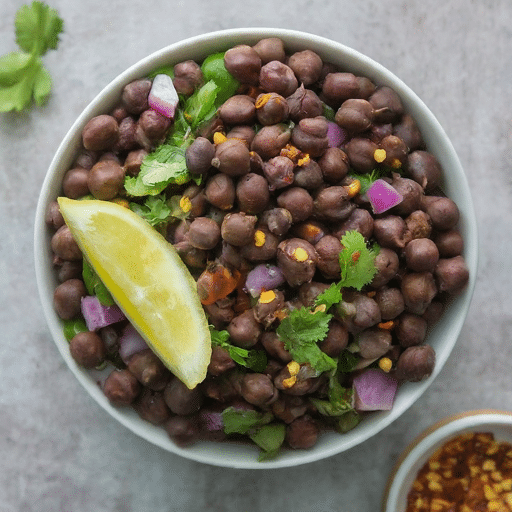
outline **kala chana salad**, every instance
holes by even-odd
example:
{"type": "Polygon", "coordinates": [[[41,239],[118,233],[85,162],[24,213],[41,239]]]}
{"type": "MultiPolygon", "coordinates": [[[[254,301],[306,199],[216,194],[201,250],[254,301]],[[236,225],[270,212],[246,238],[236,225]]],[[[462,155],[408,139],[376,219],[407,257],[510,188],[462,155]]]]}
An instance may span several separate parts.
{"type": "Polygon", "coordinates": [[[277,456],[281,449],[308,449],[325,430],[347,432],[373,411],[391,409],[397,389],[403,382],[424,380],[433,372],[436,356],[426,336],[450,298],[463,290],[469,277],[458,227],[459,209],[441,190],[443,169],[426,147],[415,120],[405,110],[396,91],[334,66],[309,49],[289,53],[279,38],[265,38],[253,46],[239,45],[202,60],[173,63],[125,86],[114,110],[92,118],[83,129],[81,150],[63,179],[61,196],[74,200],[110,201],[134,212],[167,240],[169,250],[177,252],[193,279],[212,342],[204,378],[196,385],[187,385],[177,378],[121,310],[90,260],[84,257],[55,200],[50,206],[46,220],[54,232],[51,242],[58,282],[53,299],[75,362],[86,368],[103,370],[100,385],[113,406],[132,407],[146,421],[161,426],[180,447],[203,439],[215,441],[248,440],[261,448],[260,461],[277,456]]]}

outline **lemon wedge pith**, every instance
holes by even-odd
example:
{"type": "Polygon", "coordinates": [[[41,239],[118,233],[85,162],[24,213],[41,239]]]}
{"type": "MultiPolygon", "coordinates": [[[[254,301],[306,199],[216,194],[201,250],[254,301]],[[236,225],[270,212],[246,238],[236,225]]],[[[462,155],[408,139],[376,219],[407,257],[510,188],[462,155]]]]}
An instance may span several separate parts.
{"type": "Polygon", "coordinates": [[[85,256],[127,317],[162,361],[188,388],[192,389],[205,378],[211,355],[211,340],[206,317],[196,290],[195,281],[171,244],[144,220],[129,209],[112,202],[96,200],[85,200],[79,201],[61,197],[58,202],[62,214],[70,230],[85,256]]]}

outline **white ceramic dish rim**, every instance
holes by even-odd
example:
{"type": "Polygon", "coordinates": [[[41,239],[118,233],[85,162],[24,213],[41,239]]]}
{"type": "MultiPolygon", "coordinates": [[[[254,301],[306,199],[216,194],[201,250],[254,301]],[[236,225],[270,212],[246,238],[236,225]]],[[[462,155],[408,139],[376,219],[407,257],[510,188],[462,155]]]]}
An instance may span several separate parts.
{"type": "Polygon", "coordinates": [[[37,207],[35,222],[35,255],[36,279],[44,313],[52,336],[62,356],[75,376],[97,403],[119,422],[139,436],[168,451],[198,462],[233,468],[260,469],[287,467],[312,462],[337,454],[357,445],[381,431],[407,410],[427,389],[443,367],[457,340],[466,317],[475,285],[478,262],[477,227],[469,185],[454,148],[436,118],[416,94],[391,72],[368,57],[340,43],[309,33],[273,28],[239,28],[214,32],[194,37],[175,43],[152,54],[133,65],[107,85],[91,102],[74,123],[62,141],[52,161],[44,181],[37,207]],[[437,365],[431,377],[419,383],[407,383],[401,388],[391,411],[379,412],[368,418],[355,429],[343,435],[324,434],[312,450],[284,452],[277,459],[264,463],[257,462],[257,449],[249,446],[226,443],[199,443],[191,447],[181,448],[173,444],[163,430],[139,419],[133,411],[112,407],[90,374],[77,366],[69,353],[68,344],[63,335],[61,323],[54,310],[51,299],[57,281],[50,271],[52,258],[49,246],[50,235],[44,221],[47,205],[56,198],[64,172],[69,168],[80,146],[80,134],[87,121],[93,116],[106,112],[116,104],[124,85],[169,62],[175,63],[188,58],[201,59],[214,52],[224,50],[233,45],[242,43],[253,44],[264,37],[281,37],[290,51],[308,48],[318,52],[324,59],[340,65],[346,70],[369,77],[380,85],[389,85],[399,94],[407,111],[416,119],[429,149],[434,153],[445,169],[449,169],[443,187],[447,195],[455,199],[461,212],[460,230],[465,240],[464,256],[470,272],[468,287],[457,298],[430,334],[431,341],[443,333],[442,343],[433,343],[437,356],[437,365]]]}
{"type": "Polygon", "coordinates": [[[383,512],[404,512],[406,507],[406,496],[418,471],[434,452],[448,440],[460,434],[467,432],[490,432],[494,434],[497,440],[512,443],[512,413],[507,411],[491,410],[477,410],[460,413],[441,420],[427,429],[414,440],[405,450],[390,475],[390,479],[383,500],[383,512]]]}

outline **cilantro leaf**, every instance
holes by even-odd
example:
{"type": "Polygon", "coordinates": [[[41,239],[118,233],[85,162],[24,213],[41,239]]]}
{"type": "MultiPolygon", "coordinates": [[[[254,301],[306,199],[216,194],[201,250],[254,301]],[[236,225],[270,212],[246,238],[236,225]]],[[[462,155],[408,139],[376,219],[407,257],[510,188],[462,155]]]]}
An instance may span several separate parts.
{"type": "Polygon", "coordinates": [[[50,49],[56,49],[59,41],[59,35],[63,29],[63,21],[58,15],[57,11],[44,3],[39,1],[33,1],[31,5],[24,5],[16,12],[15,23],[16,42],[22,50],[28,53],[34,53],[38,56],[42,56],[50,49]]]}
{"type": "Polygon", "coordinates": [[[252,430],[272,422],[273,417],[272,413],[268,412],[264,413],[253,410],[237,409],[233,407],[228,407],[222,411],[222,417],[224,428],[224,433],[229,434],[247,434],[252,430]]]}
{"type": "Polygon", "coordinates": [[[50,8],[42,2],[35,1],[30,5],[24,5],[18,11],[15,18],[15,25],[16,41],[22,51],[15,51],[0,57],[0,112],[20,111],[30,106],[32,99],[38,105],[42,105],[49,95],[52,83],[49,72],[45,69],[40,58],[50,49],[56,49],[59,41],[59,35],[63,28],[63,22],[56,10],[50,8]]]}
{"type": "Polygon", "coordinates": [[[327,311],[334,305],[342,301],[341,285],[342,285],[341,281],[337,283],[333,283],[326,290],[318,295],[315,301],[315,306],[325,305],[327,311]]]}
{"type": "Polygon", "coordinates": [[[262,426],[252,433],[249,434],[250,439],[262,449],[258,457],[258,461],[261,462],[275,458],[278,454],[281,447],[284,441],[286,433],[286,425],[282,424],[273,424],[262,426]]]}
{"type": "Polygon", "coordinates": [[[267,359],[265,351],[259,350],[247,350],[229,343],[230,336],[227,330],[218,331],[212,325],[209,325],[212,346],[218,346],[227,350],[234,362],[241,366],[247,367],[256,372],[261,372],[267,367],[267,359]]]}
{"type": "Polygon", "coordinates": [[[341,242],[344,248],[340,253],[339,258],[341,270],[341,287],[353,287],[360,291],[366,284],[370,283],[377,272],[377,269],[374,262],[380,248],[376,244],[369,249],[362,234],[354,230],[345,233],[341,239],[341,242]]]}
{"type": "Polygon", "coordinates": [[[305,363],[309,363],[316,371],[322,372],[336,368],[336,362],[319,348],[317,342],[322,340],[326,337],[332,315],[322,311],[312,312],[308,309],[303,307],[296,310],[292,310],[289,315],[282,320],[276,331],[279,337],[283,340],[285,347],[291,354],[294,360],[300,364],[305,363]]]}
{"type": "Polygon", "coordinates": [[[184,108],[184,116],[191,127],[194,130],[202,123],[212,118],[217,109],[216,100],[218,93],[220,89],[216,83],[212,80],[210,80],[187,99],[184,108]]]}
{"type": "Polygon", "coordinates": [[[385,167],[373,169],[370,173],[362,174],[351,173],[350,176],[355,179],[359,180],[361,186],[360,195],[364,195],[375,181],[387,175],[390,172],[385,167]]]}
{"type": "Polygon", "coordinates": [[[152,226],[157,226],[167,221],[171,215],[171,210],[168,205],[164,196],[150,196],[141,204],[133,202],[130,203],[130,209],[147,221],[152,226]]]}
{"type": "Polygon", "coordinates": [[[360,358],[349,350],[345,349],[341,353],[338,358],[338,368],[340,372],[345,373],[351,373],[355,368],[360,359],[360,358]]]}
{"type": "Polygon", "coordinates": [[[113,306],[115,303],[110,293],[104,284],[100,279],[92,267],[84,257],[82,275],[88,294],[96,296],[102,305],[107,306],[113,306]]]}

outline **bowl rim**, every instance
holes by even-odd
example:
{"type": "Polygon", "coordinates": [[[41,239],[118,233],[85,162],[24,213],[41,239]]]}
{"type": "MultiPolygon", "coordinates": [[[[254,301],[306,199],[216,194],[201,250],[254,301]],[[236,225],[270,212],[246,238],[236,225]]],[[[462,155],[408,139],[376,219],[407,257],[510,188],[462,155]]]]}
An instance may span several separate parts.
{"type": "Polygon", "coordinates": [[[475,286],[478,262],[477,226],[474,207],[467,179],[454,148],[436,117],[415,93],[388,69],[369,57],[339,42],[307,32],[286,29],[254,27],[221,30],[195,36],[173,43],[143,58],[118,75],[95,96],[71,126],[57,149],[46,174],[36,208],[34,238],[36,281],[45,318],[53,339],[70,370],[97,403],[119,422],[140,437],[173,453],[201,463],[240,469],[263,469],[289,467],[316,461],[338,454],[359,444],[381,431],[407,410],[427,389],[443,367],[457,340],[467,315],[475,286]],[[438,155],[442,153],[446,166],[455,171],[457,182],[462,190],[466,212],[461,220],[465,233],[465,259],[470,272],[470,278],[465,290],[456,299],[456,319],[447,326],[450,334],[447,344],[443,346],[433,373],[429,378],[417,383],[406,383],[399,392],[393,410],[376,413],[366,424],[363,436],[361,425],[357,429],[361,434],[348,433],[343,435],[338,434],[335,442],[328,441],[310,450],[283,453],[277,459],[263,463],[256,461],[257,450],[237,448],[236,457],[226,457],[221,450],[209,448],[205,454],[202,442],[189,448],[181,448],[165,440],[145,421],[143,427],[129,414],[109,404],[98,386],[91,382],[89,374],[78,367],[70,355],[61,327],[50,298],[53,294],[48,269],[50,258],[48,230],[44,220],[47,206],[54,197],[62,178],[66,160],[69,165],[79,146],[78,135],[89,118],[104,112],[106,102],[112,107],[125,84],[136,78],[144,76],[165,62],[179,62],[180,56],[191,55],[198,59],[236,44],[252,44],[265,37],[280,37],[288,49],[308,48],[325,55],[335,55],[342,66],[355,73],[359,71],[379,84],[391,86],[400,96],[407,111],[415,118],[423,133],[426,125],[431,130],[423,134],[429,150],[438,155]]]}
{"type": "Polygon", "coordinates": [[[383,512],[397,512],[397,501],[406,477],[410,476],[412,468],[420,459],[426,459],[440,446],[451,438],[465,431],[472,431],[481,426],[485,426],[489,429],[488,425],[512,427],[512,412],[498,409],[476,409],[457,413],[441,419],[428,427],[409,443],[400,455],[390,472],[383,494],[381,508],[383,512]]]}

